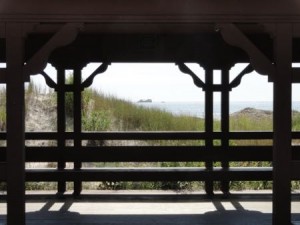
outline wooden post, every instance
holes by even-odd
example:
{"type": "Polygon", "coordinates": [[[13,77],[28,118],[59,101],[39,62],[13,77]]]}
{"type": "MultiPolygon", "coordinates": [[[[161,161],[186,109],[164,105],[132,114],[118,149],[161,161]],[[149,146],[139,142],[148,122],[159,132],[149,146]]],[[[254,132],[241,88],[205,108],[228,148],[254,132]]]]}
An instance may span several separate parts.
{"type": "MultiPolygon", "coordinates": [[[[206,86],[205,93],[205,131],[207,135],[207,137],[205,141],[205,146],[208,151],[212,149],[213,145],[212,132],[213,134],[213,88],[212,90],[213,84],[213,70],[210,68],[205,68],[205,82],[206,86]]],[[[211,197],[214,193],[213,192],[213,181],[205,181],[205,188],[206,194],[211,197]]],[[[213,169],[213,162],[211,161],[207,161],[206,160],[205,165],[207,169],[213,169]]]]}
{"type": "MultiPolygon", "coordinates": [[[[57,68],[57,98],[57,131],[59,136],[57,142],[59,149],[63,150],[65,147],[65,137],[66,125],[65,104],[65,70],[63,67],[59,66],[57,68]]],[[[58,194],[61,195],[66,191],[66,183],[65,181],[61,181],[59,182],[58,183],[58,194]]],[[[65,169],[66,163],[64,160],[59,160],[58,163],[58,169],[61,170],[65,169]]]]}
{"type": "MultiPolygon", "coordinates": [[[[222,69],[222,81],[221,102],[221,119],[222,145],[223,150],[227,150],[229,146],[229,140],[228,136],[229,130],[229,83],[229,68],[226,66],[227,67],[222,69]]],[[[227,180],[222,180],[221,183],[221,188],[222,192],[226,195],[229,194],[229,181],[227,180]]],[[[227,161],[222,161],[222,168],[226,169],[229,168],[229,162],[227,161]]]]}
{"type": "Polygon", "coordinates": [[[7,101],[6,105],[7,111],[7,225],[25,225],[25,130],[24,107],[24,83],[23,72],[24,60],[23,55],[24,47],[24,43],[22,31],[22,25],[17,23],[8,23],[6,26],[6,49],[7,71],[6,75],[7,87],[7,101]]]}
{"type": "Polygon", "coordinates": [[[274,76],[274,114],[273,123],[274,127],[273,154],[273,225],[291,224],[291,188],[290,186],[291,182],[290,176],[291,158],[291,99],[292,57],[292,25],[288,24],[278,24],[274,45],[275,49],[275,57],[276,72],[274,76]]]}
{"type": "MultiPolygon", "coordinates": [[[[74,79],[73,88],[74,86],[73,97],[74,104],[73,108],[74,116],[73,122],[74,124],[74,135],[75,133],[74,146],[76,148],[80,148],[82,145],[81,135],[82,129],[82,113],[81,109],[82,105],[81,84],[81,71],[82,67],[81,66],[74,68],[74,79]]],[[[80,181],[75,181],[74,184],[74,194],[75,196],[79,196],[82,190],[82,182],[80,181]]],[[[74,164],[74,169],[78,169],[77,170],[81,169],[82,163],[81,161],[75,161],[74,164]]]]}

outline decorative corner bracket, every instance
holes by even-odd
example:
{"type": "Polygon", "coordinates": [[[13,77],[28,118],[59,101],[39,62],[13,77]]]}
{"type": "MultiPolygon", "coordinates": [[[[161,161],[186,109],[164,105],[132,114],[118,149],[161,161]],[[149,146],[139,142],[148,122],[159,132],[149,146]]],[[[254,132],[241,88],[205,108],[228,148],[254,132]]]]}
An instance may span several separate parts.
{"type": "Polygon", "coordinates": [[[216,30],[220,32],[224,40],[224,41],[233,46],[234,46],[238,47],[242,49],[248,54],[250,61],[250,62],[255,70],[259,73],[263,75],[273,76],[275,73],[275,68],[271,61],[246,37],[244,33],[243,33],[233,24],[218,24],[216,28],[218,28],[216,30]]]}
{"type": "Polygon", "coordinates": [[[200,88],[202,88],[204,91],[206,87],[206,85],[192,70],[187,66],[183,63],[177,63],[175,64],[179,67],[180,71],[191,76],[195,85],[200,88]]]}
{"type": "Polygon", "coordinates": [[[107,69],[110,64],[111,63],[103,62],[87,79],[81,84],[81,88],[83,91],[86,87],[87,88],[92,85],[93,82],[95,77],[99,74],[104,73],[107,69]]]}
{"type": "Polygon", "coordinates": [[[242,79],[245,75],[250,73],[254,71],[254,70],[251,64],[250,64],[236,77],[235,78],[230,84],[230,89],[232,89],[240,85],[242,79]]]}
{"type": "Polygon", "coordinates": [[[44,78],[46,83],[48,86],[49,87],[55,89],[57,88],[57,85],[45,71],[42,71],[41,74],[44,78]]]}

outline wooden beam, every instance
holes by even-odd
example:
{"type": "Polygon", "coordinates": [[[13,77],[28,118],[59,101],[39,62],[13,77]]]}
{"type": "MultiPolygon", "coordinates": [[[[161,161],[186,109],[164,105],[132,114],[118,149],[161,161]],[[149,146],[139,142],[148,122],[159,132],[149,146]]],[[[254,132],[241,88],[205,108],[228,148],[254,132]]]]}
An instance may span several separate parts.
{"type": "Polygon", "coordinates": [[[290,171],[291,155],[291,102],[292,98],[291,94],[292,74],[292,25],[288,24],[277,24],[276,31],[276,37],[274,42],[276,71],[274,77],[274,101],[273,108],[274,106],[273,123],[274,130],[273,153],[273,165],[274,169],[273,176],[273,225],[291,224],[291,175],[290,171]]]}
{"type": "Polygon", "coordinates": [[[7,111],[7,225],[25,225],[25,131],[24,108],[24,81],[23,72],[24,58],[23,60],[24,43],[22,31],[22,25],[19,23],[10,23],[6,25],[6,48],[7,70],[7,99],[6,103],[7,111]]]}
{"type": "Polygon", "coordinates": [[[60,1],[50,2],[46,0],[27,0],[26,2],[18,1],[18,4],[13,4],[17,1],[7,0],[1,0],[0,19],[24,21],[43,21],[47,23],[53,22],[78,21],[94,22],[98,21],[104,24],[129,23],[135,24],[140,23],[148,24],[179,23],[213,23],[217,21],[232,21],[248,23],[259,23],[263,21],[271,22],[276,21],[288,21],[299,22],[299,17],[298,2],[294,0],[278,1],[267,0],[263,1],[256,0],[250,1],[245,1],[227,0],[225,4],[223,1],[199,0],[180,1],[168,0],[161,1],[159,0],[130,0],[124,1],[100,0],[89,0],[89,4],[84,4],[79,0],[70,0],[62,2],[60,1]],[[64,7],[68,4],[68,8],[64,7]]]}

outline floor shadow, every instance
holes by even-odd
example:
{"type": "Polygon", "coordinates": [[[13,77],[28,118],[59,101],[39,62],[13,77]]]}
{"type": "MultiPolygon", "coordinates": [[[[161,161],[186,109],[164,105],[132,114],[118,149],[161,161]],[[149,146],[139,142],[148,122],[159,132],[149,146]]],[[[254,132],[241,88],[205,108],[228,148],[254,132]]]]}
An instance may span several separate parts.
{"type": "MultiPolygon", "coordinates": [[[[210,201],[213,205],[215,209],[214,211],[208,211],[204,213],[194,214],[149,214],[146,211],[144,215],[138,214],[93,214],[88,211],[90,200],[85,201],[73,199],[50,199],[46,201],[42,200],[44,204],[39,211],[26,213],[27,225],[52,225],[56,224],[65,225],[172,225],[251,225],[268,225],[272,224],[272,214],[253,210],[246,210],[241,203],[244,200],[228,199],[226,200],[235,210],[226,210],[223,204],[224,200],[216,199],[210,201]],[[84,207],[85,214],[81,214],[77,212],[72,212],[72,205],[79,202],[84,204],[80,207],[84,207]],[[62,203],[59,209],[55,211],[51,208],[57,203],[62,203]]],[[[293,220],[300,221],[300,214],[292,214],[293,220]]],[[[5,224],[5,216],[0,216],[0,225],[5,224]]],[[[140,202],[148,202],[148,199],[140,202]]],[[[199,201],[200,205],[203,201],[199,201]]]]}
{"type": "MultiPolygon", "coordinates": [[[[160,215],[83,215],[73,212],[40,212],[40,211],[27,214],[27,225],[35,225],[39,224],[48,225],[60,224],[67,225],[138,225],[136,224],[145,225],[216,225],[254,225],[258,224],[263,225],[270,225],[272,216],[271,214],[266,214],[256,211],[250,211],[229,210],[225,211],[214,211],[201,214],[192,214],[160,215]]],[[[295,216],[300,220],[300,214],[295,216]]]]}
{"type": "MultiPolygon", "coordinates": [[[[138,225],[136,224],[145,225],[217,225],[268,225],[272,224],[272,215],[263,213],[256,211],[248,211],[229,210],[225,211],[214,211],[201,214],[192,214],[160,215],[82,215],[76,212],[46,212],[40,211],[28,213],[26,214],[27,221],[26,225],[52,225],[56,224],[67,225],[138,225]]],[[[300,221],[300,214],[293,214],[293,220],[300,221]]],[[[0,218],[0,224],[5,224],[5,219],[2,215],[0,218]]]]}
{"type": "MultiPolygon", "coordinates": [[[[62,200],[62,201],[70,199],[76,201],[76,200],[81,201],[81,200],[95,202],[128,202],[141,202],[139,201],[148,202],[158,201],[165,202],[189,202],[208,201],[212,200],[212,198],[204,194],[184,193],[173,193],[167,194],[163,192],[160,194],[143,194],[123,194],[125,193],[120,194],[117,190],[115,193],[107,194],[82,194],[79,196],[74,197],[72,194],[65,194],[60,196],[53,194],[31,194],[26,196],[26,202],[44,201],[53,200],[62,200]]],[[[268,193],[259,193],[255,194],[251,193],[252,194],[231,194],[225,197],[223,194],[215,194],[213,198],[215,200],[222,200],[226,199],[244,201],[259,201],[272,202],[272,194],[268,193]]],[[[300,194],[291,196],[293,199],[300,200],[300,194]]],[[[6,199],[0,196],[0,202],[6,199]]]]}

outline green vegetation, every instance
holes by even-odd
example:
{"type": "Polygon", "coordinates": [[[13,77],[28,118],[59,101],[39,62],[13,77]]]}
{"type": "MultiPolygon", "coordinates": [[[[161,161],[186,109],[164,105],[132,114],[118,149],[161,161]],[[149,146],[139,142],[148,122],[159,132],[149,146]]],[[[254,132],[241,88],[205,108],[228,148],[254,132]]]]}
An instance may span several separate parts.
{"type": "Polygon", "coordinates": [[[84,104],[83,109],[83,116],[88,115],[92,112],[103,112],[107,120],[109,115],[112,122],[113,121],[110,125],[109,130],[140,131],[182,131],[186,130],[195,131],[204,131],[204,120],[195,117],[185,116],[175,116],[168,112],[157,109],[151,109],[136,105],[127,101],[121,100],[113,96],[106,96],[94,90],[86,90],[83,94],[83,100],[84,104]]]}
{"type": "MultiPolygon", "coordinates": [[[[82,129],[85,131],[204,131],[204,119],[188,116],[178,116],[162,110],[146,108],[137,105],[127,101],[121,100],[113,96],[107,96],[94,90],[89,89],[82,92],[82,129]]],[[[83,188],[111,189],[109,190],[126,189],[164,189],[187,190],[198,190],[204,187],[202,182],[98,182],[94,185],[85,184],[83,188]]],[[[230,131],[251,131],[255,130],[264,131],[272,131],[272,119],[271,115],[260,116],[252,115],[245,113],[241,113],[236,115],[232,115],[230,119],[230,131]]],[[[175,167],[179,166],[194,167],[204,166],[204,162],[171,162],[149,163],[133,163],[96,163],[92,166],[117,166],[115,167],[127,166],[150,167],[148,166],[175,167]]],[[[230,184],[232,189],[238,190],[247,189],[271,189],[272,183],[267,181],[253,182],[245,182],[235,181],[230,184]]],[[[204,141],[195,141],[187,140],[185,141],[171,140],[169,141],[137,141],[132,144],[139,145],[204,145],[204,141]]],[[[5,98],[5,90],[1,90],[0,95],[0,130],[4,131],[6,127],[5,98]]],[[[272,145],[272,140],[231,140],[229,145],[272,145]]],[[[26,90],[26,104],[32,98],[39,95],[41,91],[37,86],[29,84],[26,90]]],[[[47,189],[57,188],[55,183],[47,184],[41,182],[37,183],[26,183],[27,189],[47,189]]],[[[66,93],[66,114],[72,121],[73,111],[73,93],[66,93]]],[[[270,162],[231,162],[229,166],[270,166],[270,162]]],[[[300,113],[294,112],[292,125],[293,131],[300,130],[300,113]]],[[[85,145],[96,146],[111,145],[108,141],[89,140],[85,145]]],[[[50,102],[56,105],[56,99],[54,93],[49,93],[50,102]]],[[[221,125],[220,121],[214,120],[214,130],[220,130],[221,125]]],[[[294,190],[300,188],[300,182],[292,182],[294,190]]],[[[214,140],[214,145],[220,145],[220,140],[214,140]]],[[[219,189],[219,183],[216,181],[215,188],[219,189]]],[[[0,188],[5,188],[5,184],[0,184],[0,188]]],[[[215,162],[214,165],[219,166],[220,162],[215,162]]],[[[73,184],[67,184],[70,189],[73,184]]],[[[26,109],[31,106],[26,105],[26,109]]],[[[66,82],[73,83],[70,80],[66,82]]]]}

